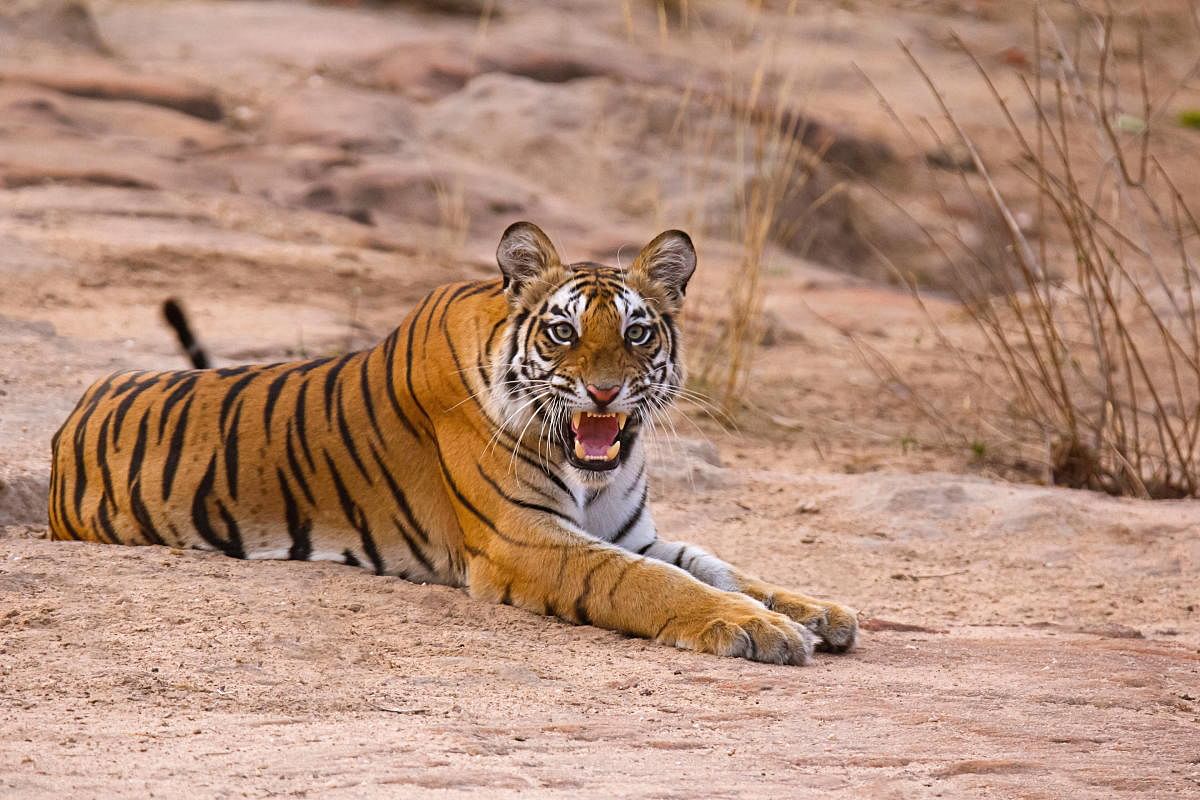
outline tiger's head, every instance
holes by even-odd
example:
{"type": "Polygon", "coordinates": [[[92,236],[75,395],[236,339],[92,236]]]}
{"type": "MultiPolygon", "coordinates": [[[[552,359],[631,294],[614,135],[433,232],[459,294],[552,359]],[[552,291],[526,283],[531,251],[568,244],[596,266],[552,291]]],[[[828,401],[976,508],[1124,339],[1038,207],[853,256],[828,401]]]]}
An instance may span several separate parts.
{"type": "Polygon", "coordinates": [[[563,458],[585,482],[605,481],[629,456],[642,429],[664,411],[680,391],[684,376],[676,318],[697,259],[689,235],[677,230],[666,231],[646,245],[626,270],[589,262],[563,264],[549,238],[533,223],[517,222],[506,230],[496,251],[510,312],[503,347],[493,367],[493,399],[507,427],[521,439],[531,432],[539,438],[539,447],[563,458]]]}

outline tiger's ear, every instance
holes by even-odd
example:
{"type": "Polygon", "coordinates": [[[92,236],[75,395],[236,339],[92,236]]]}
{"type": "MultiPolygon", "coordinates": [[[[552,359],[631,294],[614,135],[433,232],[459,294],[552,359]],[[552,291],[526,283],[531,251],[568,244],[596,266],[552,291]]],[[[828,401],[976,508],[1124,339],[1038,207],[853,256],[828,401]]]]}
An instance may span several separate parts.
{"type": "Polygon", "coordinates": [[[511,296],[517,296],[525,286],[551,270],[560,266],[559,256],[548,236],[537,226],[530,222],[522,221],[510,225],[503,234],[497,249],[497,261],[504,278],[504,286],[511,296]]]}
{"type": "Polygon", "coordinates": [[[691,239],[685,232],[678,230],[669,230],[660,234],[643,248],[630,267],[631,273],[637,274],[665,290],[669,302],[676,307],[682,304],[687,285],[696,267],[696,253],[691,239]]]}

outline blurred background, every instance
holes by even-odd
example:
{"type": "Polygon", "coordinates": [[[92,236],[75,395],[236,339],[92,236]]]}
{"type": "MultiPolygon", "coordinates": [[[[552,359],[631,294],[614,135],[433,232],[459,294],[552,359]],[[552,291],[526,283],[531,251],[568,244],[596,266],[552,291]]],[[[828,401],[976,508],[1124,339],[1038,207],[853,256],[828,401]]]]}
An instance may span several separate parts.
{"type": "MultiPolygon", "coordinates": [[[[697,239],[703,259],[688,311],[693,385],[723,422],[786,440],[801,464],[856,471],[933,466],[1152,497],[1196,495],[1198,355],[1194,296],[1195,170],[1200,167],[1196,13],[1187,2],[1151,1],[1117,11],[1102,4],[904,1],[867,3],[453,0],[397,2],[251,2],[14,0],[0,14],[0,268],[7,278],[0,313],[47,322],[88,377],[125,364],[180,365],[156,310],[166,295],[181,297],[218,362],[279,359],[364,347],[381,338],[428,288],[453,279],[492,275],[494,242],[508,222],[530,218],[548,231],[569,258],[620,262],[663,227],[683,227],[697,239]]],[[[56,414],[69,409],[57,360],[22,367],[52,391],[56,414]]]]}
{"type": "Polygon", "coordinates": [[[1167,795],[1195,788],[1195,673],[1200,465],[1200,16],[1190,0],[1017,0],[406,0],[3,0],[0,4],[0,626],[1,784],[58,797],[84,773],[109,797],[153,772],[148,742],[171,763],[157,778],[182,795],[228,774],[254,775],[225,789],[301,792],[347,779],[514,792],[531,785],[569,787],[583,764],[600,797],[667,783],[682,796],[796,796],[797,778],[814,791],[852,785],[859,796],[1097,796],[1127,789],[1167,795]],[[433,286],[494,275],[498,236],[518,218],[544,227],[567,259],[623,264],[665,227],[689,230],[701,256],[686,308],[690,396],[653,450],[655,517],[669,536],[699,542],[762,577],[863,609],[864,648],[798,678],[756,672],[468,601],[462,594],[313,565],[266,565],[43,542],[50,438],[90,382],[118,368],[183,368],[187,362],[159,315],[165,298],[179,297],[218,366],[341,353],[380,341],[433,286]],[[287,693],[297,679],[323,689],[287,693]]]}
{"type": "MultiPolygon", "coordinates": [[[[895,458],[920,468],[938,464],[1141,496],[1196,495],[1198,349],[1193,298],[1196,190],[1186,177],[1200,167],[1196,16],[1187,2],[1148,2],[1119,12],[1072,3],[908,2],[813,4],[792,2],[431,0],[420,2],[15,1],[0,16],[0,268],[8,274],[4,308],[34,310],[63,337],[153,352],[157,366],[179,363],[155,311],[166,295],[180,296],[217,359],[226,363],[327,353],[372,344],[430,287],[453,279],[491,275],[498,233],[514,219],[536,220],[571,258],[620,262],[663,227],[684,227],[700,242],[702,265],[689,309],[693,386],[729,421],[807,434],[815,459],[858,471],[895,458]]],[[[86,359],[98,372],[125,362],[110,346],[106,364],[86,359]]]]}

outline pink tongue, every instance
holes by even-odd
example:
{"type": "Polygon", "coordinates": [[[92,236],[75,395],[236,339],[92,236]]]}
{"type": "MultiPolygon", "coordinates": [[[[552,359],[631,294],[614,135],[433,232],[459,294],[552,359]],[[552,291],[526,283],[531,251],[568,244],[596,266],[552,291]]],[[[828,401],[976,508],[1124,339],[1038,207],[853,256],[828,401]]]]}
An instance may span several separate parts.
{"type": "Polygon", "coordinates": [[[619,432],[617,416],[595,416],[584,413],[580,419],[579,425],[575,430],[575,435],[578,442],[583,445],[586,455],[604,457],[614,442],[619,432]]]}

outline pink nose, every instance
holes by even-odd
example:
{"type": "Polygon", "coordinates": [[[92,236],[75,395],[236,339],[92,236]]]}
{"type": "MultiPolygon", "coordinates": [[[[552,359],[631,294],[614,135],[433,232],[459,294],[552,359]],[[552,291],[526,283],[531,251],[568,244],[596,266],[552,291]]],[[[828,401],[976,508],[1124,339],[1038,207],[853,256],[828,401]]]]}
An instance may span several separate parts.
{"type": "Polygon", "coordinates": [[[605,387],[598,387],[591,384],[586,384],[586,390],[588,394],[598,406],[602,408],[612,401],[619,393],[621,389],[620,385],[605,387]]]}

